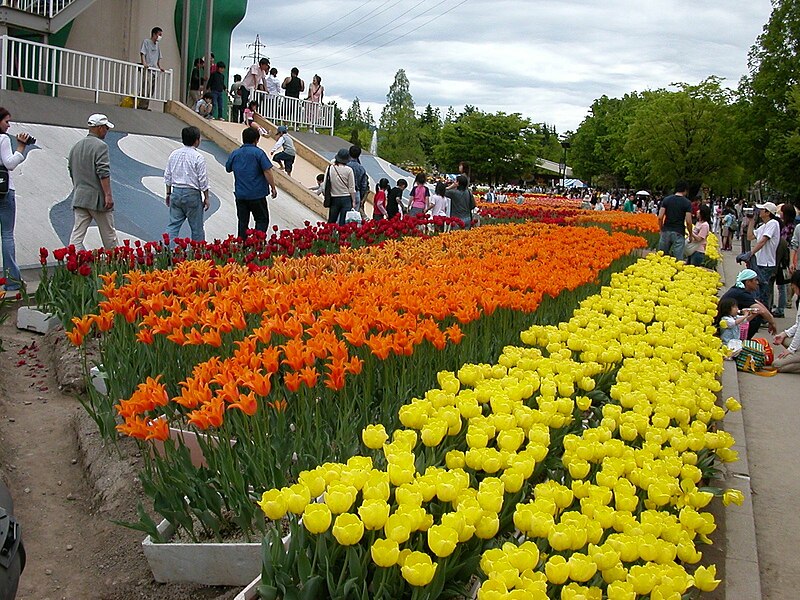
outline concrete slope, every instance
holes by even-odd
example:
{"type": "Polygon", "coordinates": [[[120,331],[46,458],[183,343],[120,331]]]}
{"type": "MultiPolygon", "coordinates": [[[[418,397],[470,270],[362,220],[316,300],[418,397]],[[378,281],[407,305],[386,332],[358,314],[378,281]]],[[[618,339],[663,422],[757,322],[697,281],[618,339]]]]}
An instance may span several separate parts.
{"type": "MultiPolygon", "coordinates": [[[[67,245],[73,222],[71,203],[72,186],[67,169],[67,156],[71,146],[86,135],[86,129],[20,122],[15,118],[10,133],[26,131],[37,137],[38,146],[27,151],[27,158],[13,173],[17,197],[17,210],[15,234],[18,262],[23,268],[38,265],[40,247],[51,249],[67,245]]],[[[116,127],[106,138],[110,151],[112,174],[112,188],[115,199],[115,221],[121,239],[149,241],[161,239],[168,222],[168,209],[164,202],[163,168],[170,153],[181,146],[179,138],[166,135],[155,136],[121,132],[116,127]]],[[[228,154],[212,142],[204,141],[200,148],[206,159],[211,185],[211,206],[205,217],[206,240],[223,239],[235,233],[237,221],[232,176],[223,169],[228,154]]],[[[282,191],[277,198],[269,201],[271,224],[283,229],[303,227],[305,221],[316,222],[320,220],[318,215],[282,191]]],[[[96,228],[92,227],[87,238],[87,248],[100,247],[100,241],[96,228]]],[[[181,235],[189,236],[188,224],[184,224],[181,235]]]]}

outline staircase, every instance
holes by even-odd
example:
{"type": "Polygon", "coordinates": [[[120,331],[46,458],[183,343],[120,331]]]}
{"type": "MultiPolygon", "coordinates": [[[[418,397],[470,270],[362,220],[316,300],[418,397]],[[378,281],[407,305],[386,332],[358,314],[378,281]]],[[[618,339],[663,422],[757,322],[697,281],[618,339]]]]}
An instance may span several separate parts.
{"type": "Polygon", "coordinates": [[[0,0],[0,26],[7,28],[12,27],[47,34],[54,34],[73,20],[81,13],[93,4],[95,0],[0,0]]]}

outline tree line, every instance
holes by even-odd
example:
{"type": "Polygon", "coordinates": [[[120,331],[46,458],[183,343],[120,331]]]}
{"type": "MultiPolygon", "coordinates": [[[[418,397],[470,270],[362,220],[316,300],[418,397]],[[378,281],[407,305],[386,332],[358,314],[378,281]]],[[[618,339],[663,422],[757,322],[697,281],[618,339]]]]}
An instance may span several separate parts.
{"type": "Polygon", "coordinates": [[[772,14],[748,54],[748,71],[734,90],[725,86],[722,78],[712,75],[696,84],[676,83],[666,88],[629,93],[619,98],[600,97],[593,102],[578,129],[559,135],[554,126],[534,122],[517,113],[488,113],[468,105],[458,114],[450,107],[444,115],[430,104],[417,113],[405,70],[398,70],[377,124],[369,110],[361,111],[358,98],[344,115],[338,110],[337,132],[368,148],[373,131],[377,128],[380,156],[397,164],[416,164],[430,170],[453,173],[461,160],[471,164],[473,179],[489,184],[531,179],[537,170],[537,156],[559,162],[562,157],[562,141],[570,144],[568,163],[576,176],[599,188],[642,188],[667,191],[679,178],[724,195],[738,195],[755,186],[774,196],[800,195],[800,1],[774,0],[772,14]]]}

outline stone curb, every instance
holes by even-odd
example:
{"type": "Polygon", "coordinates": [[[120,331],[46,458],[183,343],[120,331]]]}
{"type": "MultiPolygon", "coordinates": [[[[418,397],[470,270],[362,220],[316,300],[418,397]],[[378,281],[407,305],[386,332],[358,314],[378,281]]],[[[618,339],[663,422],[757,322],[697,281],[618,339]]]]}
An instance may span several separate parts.
{"type": "MultiPolygon", "coordinates": [[[[734,436],[735,442],[733,449],[738,452],[739,459],[725,468],[720,484],[727,488],[733,488],[742,492],[744,499],[742,506],[730,505],[722,509],[725,513],[725,598],[732,600],[761,600],[762,596],[750,475],[743,412],[747,407],[740,394],[738,374],[734,361],[725,361],[721,380],[724,398],[731,396],[743,403],[743,411],[728,412],[724,420],[724,429],[734,436]]],[[[722,280],[731,279],[725,277],[724,260],[720,260],[722,280]]],[[[720,290],[722,294],[727,289],[724,285],[720,290]]]]}

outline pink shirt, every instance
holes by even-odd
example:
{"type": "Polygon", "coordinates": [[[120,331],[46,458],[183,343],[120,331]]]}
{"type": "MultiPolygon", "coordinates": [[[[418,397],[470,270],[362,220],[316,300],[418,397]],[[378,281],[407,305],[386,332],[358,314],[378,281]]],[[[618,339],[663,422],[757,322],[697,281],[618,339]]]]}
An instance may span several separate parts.
{"type": "Polygon", "coordinates": [[[707,237],[709,233],[709,224],[706,222],[698,222],[694,227],[692,231],[695,239],[699,238],[702,240],[700,245],[699,252],[705,253],[707,241],[707,237]]]}

